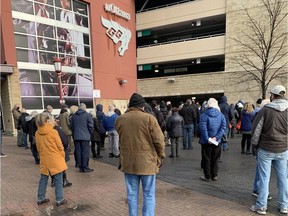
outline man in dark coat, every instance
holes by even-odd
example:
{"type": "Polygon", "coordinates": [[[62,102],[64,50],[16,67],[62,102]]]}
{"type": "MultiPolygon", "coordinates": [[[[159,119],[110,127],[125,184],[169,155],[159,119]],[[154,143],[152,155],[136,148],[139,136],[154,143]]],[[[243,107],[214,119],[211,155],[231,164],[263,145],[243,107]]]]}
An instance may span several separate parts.
{"type": "Polygon", "coordinates": [[[183,134],[183,149],[186,150],[187,150],[187,138],[188,140],[188,150],[193,150],[192,143],[194,131],[194,127],[195,123],[197,120],[197,115],[195,110],[192,106],[192,101],[191,99],[187,99],[186,103],[183,108],[179,111],[179,114],[183,117],[184,121],[183,134]]]}
{"type": "Polygon", "coordinates": [[[96,107],[96,117],[99,123],[99,130],[101,142],[101,149],[104,150],[105,150],[105,143],[106,131],[103,126],[103,121],[105,117],[105,115],[103,111],[103,105],[101,104],[97,104],[96,107]]]}
{"type": "Polygon", "coordinates": [[[27,137],[28,133],[27,123],[25,117],[29,116],[29,114],[27,113],[25,108],[22,108],[20,118],[19,116],[18,123],[18,128],[22,130],[23,134],[22,139],[23,146],[20,146],[26,148],[24,149],[29,149],[27,141],[27,137]]]}
{"type": "Polygon", "coordinates": [[[166,129],[170,138],[171,138],[171,155],[168,157],[173,158],[174,158],[175,154],[174,153],[174,144],[176,147],[176,155],[177,159],[179,156],[179,145],[180,139],[182,136],[182,129],[184,125],[184,121],[183,117],[178,114],[178,108],[173,108],[172,110],[172,114],[168,119],[166,125],[166,129]]]}
{"type": "Polygon", "coordinates": [[[77,112],[72,116],[71,121],[71,128],[73,136],[76,153],[78,165],[81,172],[85,173],[94,171],[95,170],[89,168],[89,144],[91,136],[92,131],[94,130],[92,118],[90,114],[86,112],[86,105],[83,103],[81,103],[77,112]]]}
{"type": "MultiPolygon", "coordinates": [[[[233,112],[230,106],[227,102],[227,98],[226,96],[222,96],[219,105],[220,109],[226,120],[226,130],[225,132],[226,138],[228,137],[229,129],[229,124],[233,118],[233,112]]],[[[227,151],[229,148],[228,149],[228,145],[227,138],[225,144],[224,142],[222,147],[223,149],[223,151],[227,151]]]]}
{"type": "Polygon", "coordinates": [[[19,118],[21,115],[20,106],[19,104],[15,104],[12,110],[13,117],[14,121],[14,126],[16,130],[17,128],[17,143],[18,147],[19,147],[23,146],[22,139],[23,133],[21,129],[19,128],[18,127],[18,122],[19,118]]]}

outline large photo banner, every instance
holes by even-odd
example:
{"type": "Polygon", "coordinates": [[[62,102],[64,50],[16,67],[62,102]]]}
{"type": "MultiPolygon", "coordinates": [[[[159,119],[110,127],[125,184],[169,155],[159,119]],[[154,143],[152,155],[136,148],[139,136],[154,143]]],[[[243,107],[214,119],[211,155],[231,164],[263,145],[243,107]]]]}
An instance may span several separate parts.
{"type": "MultiPolygon", "coordinates": [[[[78,105],[83,99],[93,107],[92,99],[93,81],[91,59],[91,54],[88,5],[82,2],[73,0],[12,0],[12,10],[19,12],[24,15],[13,17],[14,32],[18,62],[25,62],[33,64],[44,64],[53,65],[54,58],[60,58],[64,67],[73,67],[73,73],[62,73],[61,77],[62,89],[62,93],[65,103],[71,103],[71,105],[78,105]],[[35,16],[35,21],[31,21],[31,16],[35,16]]],[[[29,69],[19,68],[19,77],[20,81],[22,102],[26,108],[39,109],[45,108],[47,103],[55,104],[56,108],[60,106],[59,97],[58,79],[55,71],[40,70],[35,65],[35,70],[31,70],[31,65],[29,69]],[[33,100],[35,102],[32,106],[33,100]]]]}

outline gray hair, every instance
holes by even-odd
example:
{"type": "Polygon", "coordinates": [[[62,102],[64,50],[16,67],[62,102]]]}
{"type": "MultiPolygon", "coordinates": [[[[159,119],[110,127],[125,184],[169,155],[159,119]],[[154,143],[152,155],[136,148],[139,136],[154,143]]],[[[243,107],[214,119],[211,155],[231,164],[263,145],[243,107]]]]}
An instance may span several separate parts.
{"type": "Polygon", "coordinates": [[[38,112],[36,111],[32,111],[30,115],[30,116],[34,117],[38,115],[38,112]]]}
{"type": "Polygon", "coordinates": [[[84,103],[80,103],[79,108],[83,110],[86,110],[86,104],[84,103]]]}
{"type": "Polygon", "coordinates": [[[96,118],[96,114],[95,110],[91,110],[90,113],[90,115],[93,117],[91,118],[96,118]]]}

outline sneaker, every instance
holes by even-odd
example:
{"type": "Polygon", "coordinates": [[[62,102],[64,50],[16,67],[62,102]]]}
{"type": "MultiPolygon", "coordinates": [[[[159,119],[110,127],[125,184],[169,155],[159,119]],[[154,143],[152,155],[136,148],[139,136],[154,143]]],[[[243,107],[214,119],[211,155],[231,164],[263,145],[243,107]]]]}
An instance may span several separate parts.
{"type": "Polygon", "coordinates": [[[102,155],[98,155],[97,154],[96,159],[103,158],[103,156],[102,155]]]}
{"type": "Polygon", "coordinates": [[[213,181],[217,181],[218,179],[218,177],[216,176],[212,178],[213,181]]]}
{"type": "Polygon", "coordinates": [[[266,210],[268,209],[261,207],[263,208],[259,208],[255,205],[252,205],[250,208],[250,210],[257,213],[261,215],[266,215],[266,210]]]}
{"type": "Polygon", "coordinates": [[[252,196],[257,197],[258,197],[258,193],[254,191],[252,192],[252,196]]]}
{"type": "Polygon", "coordinates": [[[67,202],[66,198],[65,200],[64,198],[62,201],[58,203],[57,201],[56,206],[60,206],[66,204],[67,202]]]}
{"type": "Polygon", "coordinates": [[[203,181],[210,182],[211,180],[212,179],[208,179],[205,177],[201,177],[199,178],[203,181]]]}
{"type": "MultiPolygon", "coordinates": [[[[252,195],[257,198],[258,197],[258,193],[254,191],[253,190],[252,195]]],[[[271,200],[272,198],[272,197],[269,193],[268,196],[267,200],[271,200]]]]}
{"type": "Polygon", "coordinates": [[[0,158],[7,157],[7,155],[2,153],[0,154],[0,158]]]}
{"type": "Polygon", "coordinates": [[[65,188],[66,187],[72,186],[72,183],[67,180],[66,179],[63,183],[63,187],[65,188]]]}
{"type": "Polygon", "coordinates": [[[109,153],[109,158],[113,158],[114,157],[113,153],[109,153]]]}
{"type": "Polygon", "coordinates": [[[288,208],[282,208],[284,209],[280,209],[280,213],[283,214],[288,214],[288,208]]]}
{"type": "Polygon", "coordinates": [[[43,205],[41,204],[47,203],[51,200],[47,198],[43,199],[45,200],[39,201],[36,203],[39,205],[43,205]]]}
{"type": "Polygon", "coordinates": [[[169,155],[169,158],[174,158],[174,155],[169,155]]]}

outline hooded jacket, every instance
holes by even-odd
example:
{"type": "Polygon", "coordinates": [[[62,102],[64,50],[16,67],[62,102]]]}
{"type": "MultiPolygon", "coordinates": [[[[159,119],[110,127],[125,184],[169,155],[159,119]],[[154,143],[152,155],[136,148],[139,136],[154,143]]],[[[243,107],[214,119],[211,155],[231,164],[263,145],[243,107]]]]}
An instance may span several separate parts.
{"type": "Polygon", "coordinates": [[[287,127],[288,105],[288,101],[281,99],[276,99],[271,102],[263,107],[257,114],[253,122],[253,126],[252,133],[253,133],[252,140],[252,144],[257,146],[267,151],[275,153],[281,153],[287,151],[288,147],[287,142],[287,127]]]}
{"type": "Polygon", "coordinates": [[[165,148],[164,137],[160,127],[155,117],[150,114],[146,113],[142,109],[131,107],[128,112],[124,114],[117,118],[116,122],[115,127],[119,135],[120,150],[120,170],[125,173],[139,175],[153,175],[159,172],[159,168],[161,165],[161,161],[160,159],[165,157],[165,148]]]}
{"type": "Polygon", "coordinates": [[[233,114],[232,110],[230,106],[227,102],[227,98],[226,96],[222,96],[220,101],[219,106],[226,120],[226,126],[228,127],[230,122],[233,118],[233,114]]]}
{"type": "Polygon", "coordinates": [[[103,121],[103,126],[106,131],[111,131],[115,130],[115,122],[118,117],[118,115],[113,111],[108,111],[110,112],[106,113],[106,115],[103,121]]]}
{"type": "Polygon", "coordinates": [[[210,107],[212,108],[208,108],[205,112],[200,115],[200,131],[201,135],[199,140],[200,144],[208,144],[208,139],[211,138],[215,137],[217,138],[217,142],[220,143],[222,137],[225,132],[226,128],[226,121],[224,116],[218,109],[214,108],[210,107]]]}
{"type": "Polygon", "coordinates": [[[40,173],[47,176],[50,174],[53,175],[60,173],[67,169],[67,166],[65,162],[65,157],[64,148],[60,138],[57,131],[48,123],[46,123],[42,126],[38,127],[38,129],[35,134],[37,150],[38,150],[40,158],[40,173]]]}
{"type": "Polygon", "coordinates": [[[103,111],[103,105],[101,104],[97,104],[96,107],[96,115],[97,119],[99,122],[99,133],[102,134],[106,133],[106,131],[103,126],[103,121],[105,117],[105,115],[103,111]]]}
{"type": "Polygon", "coordinates": [[[93,121],[91,115],[84,110],[82,109],[80,109],[72,116],[71,121],[71,127],[73,139],[76,141],[90,141],[91,137],[91,134],[94,129],[93,124],[94,126],[93,121]]]}

